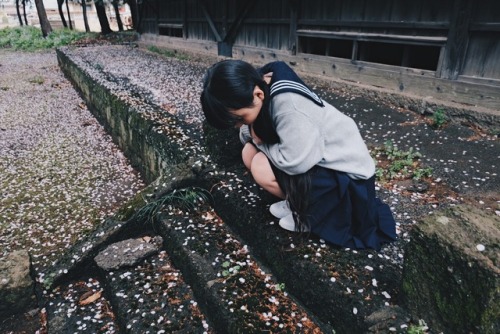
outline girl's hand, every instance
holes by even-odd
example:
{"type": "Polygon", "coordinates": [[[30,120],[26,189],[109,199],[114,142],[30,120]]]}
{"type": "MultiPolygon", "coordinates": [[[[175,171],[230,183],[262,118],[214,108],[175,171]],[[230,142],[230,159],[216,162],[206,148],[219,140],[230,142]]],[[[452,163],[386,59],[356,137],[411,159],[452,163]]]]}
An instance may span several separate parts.
{"type": "Polygon", "coordinates": [[[258,144],[257,145],[264,143],[262,141],[255,133],[252,125],[249,125],[250,131],[254,144],[258,144]]]}

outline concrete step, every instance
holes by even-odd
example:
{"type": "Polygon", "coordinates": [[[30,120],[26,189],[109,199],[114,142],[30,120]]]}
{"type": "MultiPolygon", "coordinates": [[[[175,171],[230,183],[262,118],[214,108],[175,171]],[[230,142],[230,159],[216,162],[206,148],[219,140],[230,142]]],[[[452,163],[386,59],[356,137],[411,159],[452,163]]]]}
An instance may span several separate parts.
{"type": "MultiPolygon", "coordinates": [[[[94,243],[88,254],[98,254],[92,261],[84,255],[81,262],[73,264],[83,269],[86,274],[64,269],[62,273],[72,271],[77,278],[56,286],[49,296],[45,296],[49,332],[150,333],[244,333],[269,331],[275,333],[304,332],[312,333],[331,332],[331,327],[318,320],[289,294],[285,284],[279,282],[251,255],[250,251],[226,225],[209,205],[204,204],[188,212],[175,208],[161,214],[155,224],[159,235],[163,236],[163,242],[156,251],[145,253],[140,251],[159,238],[152,235],[144,235],[110,244],[105,248],[103,243],[94,243]]],[[[67,257],[74,257],[74,253],[68,252],[67,257]]],[[[58,279],[64,281],[64,274],[58,279]]]]}

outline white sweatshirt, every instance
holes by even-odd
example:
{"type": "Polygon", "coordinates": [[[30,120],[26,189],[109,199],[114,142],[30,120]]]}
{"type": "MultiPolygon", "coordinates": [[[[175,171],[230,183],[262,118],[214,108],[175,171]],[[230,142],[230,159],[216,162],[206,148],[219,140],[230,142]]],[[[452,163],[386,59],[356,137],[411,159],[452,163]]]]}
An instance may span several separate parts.
{"type": "MultiPolygon", "coordinates": [[[[331,105],[324,101],[324,108],[299,94],[289,92],[279,94],[273,97],[270,104],[271,116],[281,143],[273,144],[260,144],[256,145],[268,158],[273,165],[289,175],[295,175],[304,173],[316,165],[326,168],[347,173],[352,179],[368,179],[375,174],[375,165],[354,121],[331,105]]],[[[244,144],[251,138],[248,126],[244,125],[240,129],[240,138],[244,144]]]]}

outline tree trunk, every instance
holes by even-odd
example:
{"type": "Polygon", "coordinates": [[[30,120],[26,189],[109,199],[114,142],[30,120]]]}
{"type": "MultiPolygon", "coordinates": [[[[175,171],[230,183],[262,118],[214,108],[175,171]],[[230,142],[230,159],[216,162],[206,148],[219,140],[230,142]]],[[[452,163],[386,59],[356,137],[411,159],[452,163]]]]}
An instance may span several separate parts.
{"type": "Polygon", "coordinates": [[[90,32],[90,26],[89,28],[87,13],[85,0],[81,0],[82,8],[83,17],[84,21],[85,30],[87,33],[90,32]]]}
{"type": "Polygon", "coordinates": [[[22,0],[23,9],[23,13],[24,21],[25,25],[28,25],[26,10],[26,1],[28,0],[22,0]]]}
{"type": "Polygon", "coordinates": [[[21,26],[23,26],[23,23],[19,7],[19,0],[16,0],[16,10],[20,25],[21,26]]]}
{"type": "Polygon", "coordinates": [[[68,18],[69,27],[72,31],[73,29],[72,23],[71,16],[68,3],[69,0],[67,0],[65,1],[66,5],[66,9],[68,17],[68,18]]]}
{"type": "Polygon", "coordinates": [[[112,4],[114,9],[117,22],[119,31],[123,31],[123,22],[122,24],[120,13],[119,14],[118,0],[113,0],[112,4]]]}
{"type": "Polygon", "coordinates": [[[63,9],[64,0],[57,0],[59,14],[63,25],[66,29],[68,27],[64,16],[63,9]]]}
{"type": "Polygon", "coordinates": [[[139,20],[139,16],[137,2],[136,0],[127,0],[127,2],[130,8],[131,13],[132,21],[133,28],[137,31],[138,30],[139,20]]]}
{"type": "Polygon", "coordinates": [[[104,34],[108,34],[112,32],[109,23],[106,13],[103,1],[101,0],[96,0],[95,3],[98,18],[101,28],[101,33],[104,34]]]}
{"type": "Polygon", "coordinates": [[[48,20],[47,16],[43,2],[43,0],[35,0],[35,3],[37,10],[40,23],[43,36],[44,37],[45,37],[52,32],[52,28],[49,21],[48,20]]]}

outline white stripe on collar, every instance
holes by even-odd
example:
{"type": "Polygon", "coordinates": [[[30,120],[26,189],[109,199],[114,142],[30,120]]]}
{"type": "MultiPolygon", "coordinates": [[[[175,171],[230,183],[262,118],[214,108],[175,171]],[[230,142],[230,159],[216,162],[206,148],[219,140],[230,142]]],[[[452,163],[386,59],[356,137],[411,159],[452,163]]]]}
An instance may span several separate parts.
{"type": "Polygon", "coordinates": [[[313,92],[305,86],[302,84],[298,83],[294,81],[286,80],[279,80],[271,85],[270,91],[271,95],[273,95],[279,91],[285,89],[289,89],[303,92],[319,103],[323,104],[322,100],[313,92]]]}

